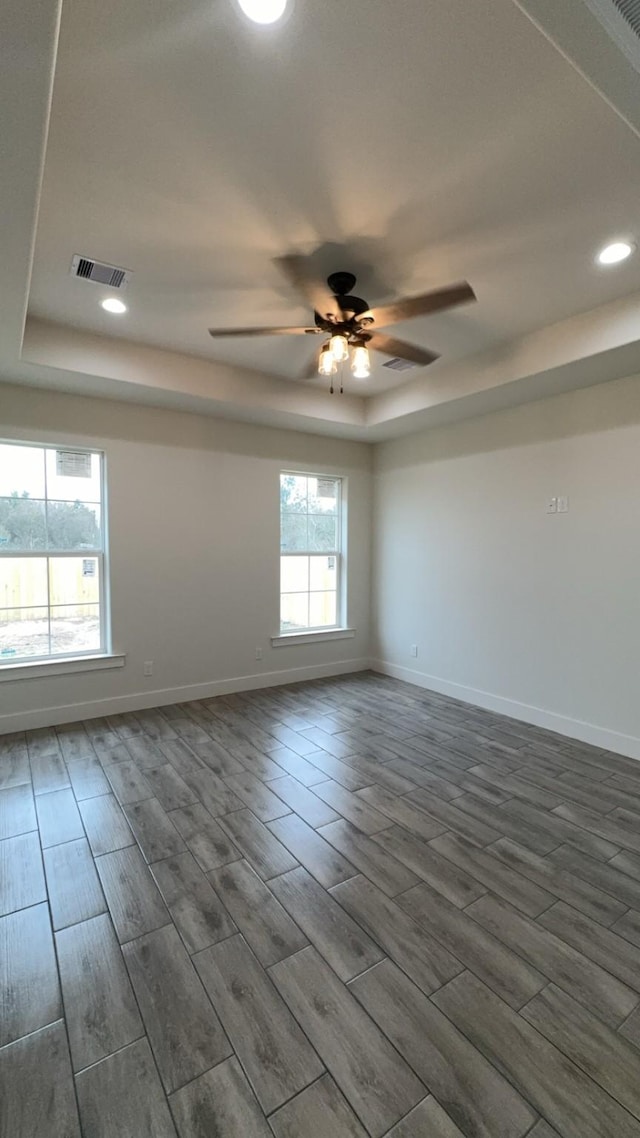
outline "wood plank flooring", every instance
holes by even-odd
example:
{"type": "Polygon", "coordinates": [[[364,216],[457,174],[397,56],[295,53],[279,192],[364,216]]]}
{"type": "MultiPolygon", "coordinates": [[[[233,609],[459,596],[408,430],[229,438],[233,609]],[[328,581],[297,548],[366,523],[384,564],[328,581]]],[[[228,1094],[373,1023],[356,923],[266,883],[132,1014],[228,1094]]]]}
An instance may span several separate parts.
{"type": "Polygon", "coordinates": [[[388,678],[364,673],[0,736],[0,1135],[12,1138],[309,1138],[640,1138],[640,763],[388,678]]]}

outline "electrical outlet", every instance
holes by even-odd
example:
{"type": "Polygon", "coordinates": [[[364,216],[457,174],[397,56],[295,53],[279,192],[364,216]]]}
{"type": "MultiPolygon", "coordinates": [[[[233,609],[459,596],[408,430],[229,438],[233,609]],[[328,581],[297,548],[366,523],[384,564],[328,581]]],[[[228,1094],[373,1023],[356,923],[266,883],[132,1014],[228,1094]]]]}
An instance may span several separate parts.
{"type": "Polygon", "coordinates": [[[418,646],[414,644],[415,645],[411,645],[410,649],[410,653],[412,657],[417,657],[418,655],[418,646]]]}
{"type": "Polygon", "coordinates": [[[149,677],[153,675],[153,661],[145,661],[143,668],[143,673],[145,677],[149,677]]]}
{"type": "Polygon", "coordinates": [[[559,496],[557,500],[557,512],[560,513],[568,512],[569,508],[569,500],[567,496],[559,496]]]}
{"type": "Polygon", "coordinates": [[[255,654],[255,658],[257,661],[261,661],[263,657],[262,648],[258,647],[256,647],[255,654]]]}

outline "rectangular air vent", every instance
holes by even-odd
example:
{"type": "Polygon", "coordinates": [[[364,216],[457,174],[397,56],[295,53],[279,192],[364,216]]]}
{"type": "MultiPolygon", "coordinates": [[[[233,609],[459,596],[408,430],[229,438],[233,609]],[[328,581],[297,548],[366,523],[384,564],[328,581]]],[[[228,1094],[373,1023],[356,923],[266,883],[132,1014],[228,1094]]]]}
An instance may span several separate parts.
{"type": "Polygon", "coordinates": [[[383,364],[384,367],[396,371],[403,371],[413,369],[418,366],[413,362],[398,357],[394,357],[383,364]]]}
{"type": "Polygon", "coordinates": [[[132,275],[130,271],[89,258],[79,255],[74,255],[70,271],[73,276],[113,288],[120,289],[126,288],[132,275]]]}
{"type": "Polygon", "coordinates": [[[636,71],[640,73],[640,0],[582,0],[596,18],[612,40],[624,54],[636,71]]]}
{"type": "Polygon", "coordinates": [[[614,4],[633,31],[640,37],[640,0],[613,0],[614,4]]]}

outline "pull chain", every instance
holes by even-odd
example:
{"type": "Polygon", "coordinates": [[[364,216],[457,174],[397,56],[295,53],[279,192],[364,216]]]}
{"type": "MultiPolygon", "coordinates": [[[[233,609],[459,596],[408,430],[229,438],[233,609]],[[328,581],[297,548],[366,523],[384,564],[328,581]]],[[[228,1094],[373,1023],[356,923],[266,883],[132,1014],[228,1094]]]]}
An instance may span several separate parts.
{"type": "MultiPolygon", "coordinates": [[[[343,384],[344,374],[344,361],[340,361],[340,395],[344,394],[344,388],[343,384]]],[[[330,394],[334,395],[334,385],[333,376],[331,376],[330,381],[330,394]]]]}

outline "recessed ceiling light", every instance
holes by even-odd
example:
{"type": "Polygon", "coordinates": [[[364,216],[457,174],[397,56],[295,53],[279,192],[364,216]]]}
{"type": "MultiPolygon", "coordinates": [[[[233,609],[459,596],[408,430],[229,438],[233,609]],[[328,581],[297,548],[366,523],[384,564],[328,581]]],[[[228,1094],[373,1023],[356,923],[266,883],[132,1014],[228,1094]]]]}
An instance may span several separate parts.
{"type": "Polygon", "coordinates": [[[288,0],[238,0],[239,4],[245,15],[253,21],[260,24],[270,24],[276,22],[283,14],[288,0]]]}
{"type": "Polygon", "coordinates": [[[127,310],[127,306],[120,300],[116,298],[106,298],[101,303],[102,308],[106,311],[113,314],[124,314],[127,310]]]}
{"type": "Polygon", "coordinates": [[[626,241],[618,241],[607,245],[597,255],[597,262],[602,265],[612,265],[623,261],[629,257],[634,250],[634,246],[626,241]]]}

